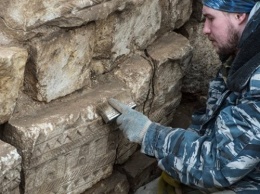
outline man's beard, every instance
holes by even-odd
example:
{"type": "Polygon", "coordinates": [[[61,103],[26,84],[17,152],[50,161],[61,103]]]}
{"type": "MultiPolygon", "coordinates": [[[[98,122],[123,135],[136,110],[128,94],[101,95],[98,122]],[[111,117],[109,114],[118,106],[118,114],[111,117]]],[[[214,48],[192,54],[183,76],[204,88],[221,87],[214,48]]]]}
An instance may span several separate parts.
{"type": "Polygon", "coordinates": [[[230,33],[229,37],[228,42],[224,45],[220,47],[219,48],[217,52],[218,54],[220,59],[223,60],[227,59],[229,56],[234,55],[236,54],[237,50],[237,48],[239,40],[239,36],[238,32],[234,30],[234,29],[230,27],[229,30],[229,35],[230,33]]]}

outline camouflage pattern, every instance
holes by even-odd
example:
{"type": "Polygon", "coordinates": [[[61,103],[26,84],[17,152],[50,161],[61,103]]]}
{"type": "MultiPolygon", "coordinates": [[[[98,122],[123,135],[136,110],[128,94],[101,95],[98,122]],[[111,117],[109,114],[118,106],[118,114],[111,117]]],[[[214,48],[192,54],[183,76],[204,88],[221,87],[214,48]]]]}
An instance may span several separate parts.
{"type": "Polygon", "coordinates": [[[257,1],[258,0],[202,0],[203,5],[204,5],[213,9],[219,10],[232,13],[249,13],[254,6],[257,1]]]}
{"type": "Polygon", "coordinates": [[[159,162],[159,167],[176,179],[187,185],[200,189],[207,188],[212,188],[232,190],[236,193],[241,194],[253,194],[260,193],[260,68],[257,68],[241,93],[235,92],[228,90],[221,70],[218,75],[210,84],[206,110],[195,113],[192,117],[192,123],[187,130],[179,128],[175,129],[163,126],[157,123],[152,123],[149,128],[143,140],[142,145],[141,152],[157,158],[159,162]]]}

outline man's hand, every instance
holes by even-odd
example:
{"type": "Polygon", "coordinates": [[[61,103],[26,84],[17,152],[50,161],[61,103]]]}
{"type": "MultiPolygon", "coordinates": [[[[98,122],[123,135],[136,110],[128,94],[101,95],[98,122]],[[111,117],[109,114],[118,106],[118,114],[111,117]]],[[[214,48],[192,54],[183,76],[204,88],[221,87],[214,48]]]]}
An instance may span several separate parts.
{"type": "Polygon", "coordinates": [[[148,128],[152,122],[144,115],[141,113],[132,109],[128,106],[114,99],[109,99],[108,101],[111,106],[121,113],[121,114],[117,119],[116,121],[119,126],[119,129],[121,129],[126,137],[132,142],[135,142],[141,144],[144,136],[148,128]]]}

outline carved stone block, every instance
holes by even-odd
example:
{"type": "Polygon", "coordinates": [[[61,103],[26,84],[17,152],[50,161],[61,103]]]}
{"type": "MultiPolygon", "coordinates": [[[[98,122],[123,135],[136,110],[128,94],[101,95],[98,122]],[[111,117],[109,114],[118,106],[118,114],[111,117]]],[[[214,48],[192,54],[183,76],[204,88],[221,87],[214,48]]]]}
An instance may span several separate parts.
{"type": "Polygon", "coordinates": [[[0,193],[7,194],[18,194],[19,192],[19,187],[21,180],[21,158],[16,149],[12,146],[0,140],[0,193]]]}
{"type": "Polygon", "coordinates": [[[116,158],[118,143],[118,134],[117,127],[114,122],[105,126],[97,112],[95,108],[97,104],[118,93],[123,92],[130,92],[124,89],[120,83],[116,82],[103,85],[93,90],[89,90],[85,93],[78,93],[67,98],[62,101],[58,101],[47,104],[42,104],[37,107],[28,102],[23,106],[17,106],[16,114],[10,119],[9,123],[3,131],[3,136],[5,140],[16,146],[23,156],[23,166],[25,182],[25,193],[32,194],[61,193],[80,193],[91,187],[99,181],[111,175],[116,158]],[[34,107],[27,107],[31,105],[34,107]]]}

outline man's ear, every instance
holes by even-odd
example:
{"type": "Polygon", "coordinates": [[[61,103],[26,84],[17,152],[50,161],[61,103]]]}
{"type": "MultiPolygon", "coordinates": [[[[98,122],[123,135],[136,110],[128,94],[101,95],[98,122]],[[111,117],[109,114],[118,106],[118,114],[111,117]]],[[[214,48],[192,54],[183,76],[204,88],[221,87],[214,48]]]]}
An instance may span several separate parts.
{"type": "Polygon", "coordinates": [[[248,18],[248,14],[244,13],[236,13],[235,16],[236,21],[237,20],[239,25],[246,23],[248,18]]]}

